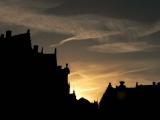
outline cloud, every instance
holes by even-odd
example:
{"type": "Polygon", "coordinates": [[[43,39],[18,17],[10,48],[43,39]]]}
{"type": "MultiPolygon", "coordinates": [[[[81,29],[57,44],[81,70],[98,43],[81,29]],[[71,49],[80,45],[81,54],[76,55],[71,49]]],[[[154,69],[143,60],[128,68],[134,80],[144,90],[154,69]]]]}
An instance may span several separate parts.
{"type": "MultiPolygon", "coordinates": [[[[79,84],[81,83],[85,83],[86,86],[88,83],[95,83],[95,81],[100,83],[104,81],[104,80],[108,81],[107,80],[118,78],[121,76],[127,76],[136,74],[140,73],[143,77],[144,79],[148,76],[144,74],[141,73],[146,73],[146,72],[154,70],[152,69],[157,69],[157,65],[151,65],[145,62],[143,64],[139,63],[139,64],[132,62],[134,61],[129,61],[132,63],[121,63],[123,62],[116,64],[118,65],[108,64],[107,65],[101,64],[103,65],[96,63],[82,63],[84,64],[79,63],[79,64],[75,64],[74,66],[80,66],[78,65],[81,64],[84,67],[78,67],[78,68],[78,69],[72,68],[77,72],[73,72],[69,77],[71,80],[74,79],[74,82],[79,84]],[[78,70],[79,68],[80,70],[78,70]]],[[[125,79],[125,77],[122,78],[125,79]]],[[[140,78],[142,78],[141,76],[140,78]]],[[[94,84],[90,84],[92,85],[94,84]]]]}
{"type": "Polygon", "coordinates": [[[110,72],[106,72],[105,74],[100,74],[92,78],[92,80],[103,79],[105,78],[106,80],[109,79],[117,78],[121,76],[126,76],[132,73],[133,74],[135,74],[145,72],[151,70],[151,68],[137,68],[139,67],[135,68],[132,68],[128,66],[130,68],[124,69],[124,67],[119,68],[121,67],[117,67],[114,71],[110,72]]]}
{"type": "MultiPolygon", "coordinates": [[[[107,46],[109,45],[105,44],[104,46],[104,43],[113,42],[113,41],[119,43],[115,45],[113,46],[115,47],[119,44],[131,46],[127,48],[121,48],[127,49],[131,52],[145,50],[143,49],[148,50],[147,48],[142,48],[146,46],[144,45],[149,45],[148,48],[150,48],[159,47],[156,45],[150,45],[147,43],[145,42],[153,41],[153,39],[147,40],[149,39],[141,39],[144,38],[146,36],[148,37],[154,34],[160,30],[159,27],[160,26],[159,22],[156,23],[151,25],[145,24],[141,24],[137,22],[127,20],[123,19],[116,19],[108,18],[100,16],[90,15],[84,16],[79,16],[74,18],[80,18],[83,22],[83,19],[85,22],[83,23],[85,26],[82,25],[82,23],[80,23],[79,22],[80,28],[81,30],[77,32],[75,36],[65,39],[61,41],[57,44],[55,45],[51,45],[54,46],[63,45],[63,44],[71,41],[80,40],[86,40],[90,39],[91,40],[95,40],[100,42],[100,45],[97,45],[100,46],[102,42],[103,43],[102,47],[107,46]],[[97,26],[104,26],[102,27],[97,29],[97,26]],[[91,18],[94,19],[94,23],[93,24],[91,18]],[[122,43],[124,42],[131,42],[129,43],[122,43]],[[85,20],[84,18],[88,18],[86,21],[85,20]],[[137,44],[140,43],[139,45],[137,44]],[[141,50],[136,50],[139,49],[141,50]],[[95,23],[96,21],[96,25],[95,23]],[[92,24],[92,28],[91,26],[92,24]]],[[[97,48],[97,46],[92,46],[95,47],[97,48]]],[[[124,51],[119,51],[122,52],[124,51]]]]}
{"type": "Polygon", "coordinates": [[[44,0],[46,1],[42,0],[26,0],[28,1],[24,0],[7,0],[3,1],[0,1],[0,4],[4,6],[15,7],[22,8],[20,9],[31,11],[35,11],[39,13],[41,12],[39,11],[43,12],[42,11],[51,7],[54,8],[60,5],[61,5],[61,4],[63,0],[44,0]]]}
{"type": "MultiPolygon", "coordinates": [[[[151,48],[157,47],[159,46],[150,45],[144,42],[139,42],[139,37],[150,35],[158,31],[160,26],[159,22],[156,23],[151,25],[145,24],[141,24],[138,22],[133,21],[125,19],[118,19],[110,18],[105,16],[90,14],[83,15],[63,16],[52,15],[44,14],[40,14],[31,9],[31,10],[27,9],[27,7],[24,10],[20,5],[15,7],[15,6],[0,5],[0,13],[1,17],[0,22],[4,22],[10,24],[11,24],[28,27],[35,29],[37,29],[37,31],[42,31],[46,32],[63,34],[69,36],[54,44],[50,45],[50,47],[55,47],[71,41],[77,41],[89,39],[98,41],[101,44],[92,46],[89,49],[93,51],[103,52],[103,54],[106,50],[106,52],[110,51],[122,53],[123,52],[135,52],[147,50],[151,50],[151,48]],[[127,44],[126,42],[118,40],[122,36],[126,36],[127,44]],[[107,43],[108,41],[112,41],[113,40],[117,43],[107,43]],[[120,36],[116,39],[112,39],[113,36],[120,36]],[[134,42],[127,42],[129,41],[133,41],[134,39],[134,42]]],[[[24,3],[26,2],[22,3],[26,6],[29,6],[25,4],[24,3]]],[[[16,4],[19,1],[17,0],[16,4]]],[[[41,4],[42,0],[41,2],[38,4],[41,4]]],[[[31,1],[28,2],[31,3],[31,1]]]]}
{"type": "Polygon", "coordinates": [[[88,47],[88,50],[101,53],[111,53],[109,54],[120,53],[145,52],[153,52],[157,51],[158,53],[160,47],[159,42],[160,34],[159,36],[160,29],[160,25],[158,21],[157,23],[150,25],[139,25],[139,24],[135,22],[122,20],[123,22],[118,21],[113,25],[116,25],[116,23],[120,24],[116,26],[120,27],[117,29],[122,32],[118,33],[120,34],[111,35],[107,37],[100,38],[99,43],[100,44],[93,45],[88,47]],[[125,24],[122,23],[125,22],[125,24]]]}
{"type": "Polygon", "coordinates": [[[93,0],[63,0],[64,2],[62,5],[55,8],[48,8],[50,9],[46,10],[46,13],[62,15],[73,15],[92,14],[96,14],[114,18],[121,18],[139,21],[144,22],[152,22],[156,21],[160,18],[159,15],[158,11],[160,11],[160,2],[156,0],[117,0],[93,0]]]}
{"type": "Polygon", "coordinates": [[[36,29],[50,32],[53,31],[57,32],[66,33],[66,31],[71,31],[68,33],[72,33],[74,32],[72,28],[71,30],[68,24],[64,22],[65,20],[68,21],[68,20],[62,17],[50,16],[43,15],[39,15],[33,12],[24,11],[18,8],[2,7],[0,9],[0,15],[3,16],[1,20],[0,20],[1,22],[5,22],[11,24],[11,23],[16,25],[20,25],[33,28],[37,28],[36,29]]]}
{"type": "Polygon", "coordinates": [[[82,96],[83,96],[91,100],[95,100],[98,98],[100,99],[104,92],[109,82],[111,82],[114,87],[117,85],[119,85],[119,81],[122,80],[124,80],[126,82],[127,86],[131,87],[135,86],[136,81],[137,82],[145,84],[149,84],[153,82],[151,81],[158,81],[159,79],[160,78],[156,76],[158,75],[159,77],[159,65],[154,59],[154,62],[149,60],[144,60],[137,62],[133,60],[134,61],[128,61],[123,63],[118,60],[117,63],[115,62],[100,64],[102,62],[97,63],[91,62],[87,62],[78,63],[74,64],[74,63],[71,64],[75,66],[71,68],[73,69],[71,70],[75,71],[69,78],[71,82],[71,87],[72,91],[74,89],[79,98],[82,96]]]}
{"type": "Polygon", "coordinates": [[[101,24],[97,23],[99,21],[93,21],[87,16],[78,16],[72,17],[74,16],[68,17],[64,17],[44,15],[40,15],[34,12],[26,11],[20,8],[14,7],[1,6],[0,11],[0,15],[3,16],[1,20],[0,20],[1,22],[5,22],[11,24],[19,25],[33,28],[38,30],[51,32],[55,32],[60,33],[73,35],[73,37],[65,39],[59,43],[61,44],[74,40],[82,40],[86,39],[103,37],[105,35],[113,34],[116,32],[110,31],[104,31],[103,29],[99,28],[97,30],[97,27],[101,24]],[[88,17],[88,21],[87,19],[88,17]]]}
{"type": "Polygon", "coordinates": [[[160,45],[154,45],[148,44],[144,42],[130,42],[126,43],[122,42],[121,43],[117,42],[113,43],[108,43],[104,44],[96,45],[89,47],[89,50],[102,53],[124,53],[139,52],[153,52],[154,50],[158,50],[160,49],[160,45]]]}
{"type": "Polygon", "coordinates": [[[102,38],[105,36],[106,37],[107,36],[119,34],[119,32],[114,31],[116,32],[111,32],[107,31],[109,32],[102,31],[98,31],[94,30],[96,31],[84,31],[75,36],[65,39],[61,41],[57,44],[50,45],[52,46],[50,47],[60,46],[64,44],[72,41],[76,41],[87,40],[88,39],[93,40],[97,39],[102,38]]]}
{"type": "Polygon", "coordinates": [[[81,89],[79,92],[79,93],[84,92],[90,92],[95,91],[99,89],[99,87],[94,87],[96,88],[89,88],[81,89]]]}
{"type": "Polygon", "coordinates": [[[140,21],[143,23],[146,22],[151,22],[151,23],[156,21],[160,19],[158,11],[160,11],[160,2],[156,0],[140,0],[142,1],[136,0],[133,1],[129,0],[118,0],[120,1],[114,0],[100,0],[102,1],[96,0],[44,0],[17,0],[6,0],[4,1],[0,1],[1,6],[16,7],[17,7],[24,10],[38,12],[36,13],[43,14],[57,15],[68,16],[79,15],[94,14],[119,19],[126,19],[140,21]]]}

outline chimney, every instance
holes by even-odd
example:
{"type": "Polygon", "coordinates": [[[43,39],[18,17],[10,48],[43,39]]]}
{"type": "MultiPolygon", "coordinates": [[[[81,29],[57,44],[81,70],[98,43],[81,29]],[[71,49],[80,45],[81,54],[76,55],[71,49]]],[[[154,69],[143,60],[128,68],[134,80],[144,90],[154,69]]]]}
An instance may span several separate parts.
{"type": "Polygon", "coordinates": [[[8,30],[7,32],[6,30],[6,38],[11,38],[12,34],[12,31],[8,30]]]}
{"type": "Polygon", "coordinates": [[[139,86],[137,81],[136,83],[136,87],[138,87],[139,86]]]}
{"type": "Polygon", "coordinates": [[[57,55],[57,49],[55,48],[54,54],[57,55]]]}
{"type": "Polygon", "coordinates": [[[58,68],[58,70],[61,70],[62,68],[63,67],[59,65],[58,68]]]}
{"type": "Polygon", "coordinates": [[[153,86],[157,85],[156,84],[156,82],[153,82],[153,86]]]}
{"type": "Polygon", "coordinates": [[[0,39],[4,39],[4,34],[1,34],[0,39]]]}
{"type": "Polygon", "coordinates": [[[34,45],[34,48],[33,49],[35,53],[38,53],[38,45],[34,45]]]}
{"type": "Polygon", "coordinates": [[[43,48],[42,46],[41,53],[42,55],[43,53],[43,48]]]}

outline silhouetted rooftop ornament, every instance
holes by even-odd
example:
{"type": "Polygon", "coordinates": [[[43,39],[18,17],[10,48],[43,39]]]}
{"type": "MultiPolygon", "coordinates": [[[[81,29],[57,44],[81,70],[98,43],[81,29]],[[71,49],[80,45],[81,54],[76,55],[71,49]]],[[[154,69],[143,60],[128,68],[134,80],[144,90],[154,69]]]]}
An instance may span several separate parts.
{"type": "Polygon", "coordinates": [[[124,85],[126,83],[124,81],[120,81],[120,85],[124,85]]]}
{"type": "Polygon", "coordinates": [[[66,68],[68,68],[68,63],[66,63],[66,68]]]}
{"type": "Polygon", "coordinates": [[[73,94],[75,94],[75,90],[73,90],[73,94]]]}
{"type": "Polygon", "coordinates": [[[112,84],[110,83],[109,82],[108,88],[112,88],[112,84]]]}
{"type": "Polygon", "coordinates": [[[126,88],[125,84],[124,86],[125,82],[123,81],[118,82],[120,83],[119,89],[120,88],[126,88]]]}
{"type": "Polygon", "coordinates": [[[65,71],[66,71],[68,75],[70,72],[70,70],[68,66],[68,63],[66,63],[65,71]]]}

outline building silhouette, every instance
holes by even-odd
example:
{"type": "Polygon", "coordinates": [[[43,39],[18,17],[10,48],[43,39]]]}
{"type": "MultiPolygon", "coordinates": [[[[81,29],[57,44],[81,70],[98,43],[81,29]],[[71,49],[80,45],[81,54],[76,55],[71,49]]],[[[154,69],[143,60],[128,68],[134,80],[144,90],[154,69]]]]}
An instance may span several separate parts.
{"type": "Polygon", "coordinates": [[[55,49],[54,53],[47,54],[43,52],[43,48],[39,49],[38,45],[32,46],[31,40],[30,29],[25,33],[16,35],[12,35],[12,31],[8,30],[5,34],[1,34],[0,39],[0,73],[1,107],[1,114],[6,117],[17,118],[42,119],[56,118],[60,119],[65,117],[67,119],[89,119],[98,117],[100,119],[104,119],[108,118],[112,119],[117,118],[128,119],[128,115],[131,117],[136,119],[140,116],[143,118],[152,117],[152,118],[156,117],[159,113],[160,103],[160,83],[153,82],[153,85],[139,85],[137,82],[135,88],[129,88],[126,86],[124,81],[120,81],[120,85],[114,88],[110,82],[98,105],[98,102],[91,103],[84,98],[77,100],[75,91],[72,93],[70,93],[70,85],[68,81],[68,75],[70,74],[70,70],[68,64],[64,67],[57,64],[57,50],[55,49]]]}
{"type": "Polygon", "coordinates": [[[159,112],[160,104],[160,83],[153,82],[153,85],[138,85],[138,83],[135,84],[137,85],[133,88],[127,88],[124,81],[120,81],[120,85],[115,88],[114,87],[113,88],[111,83],[109,83],[108,87],[103,95],[101,100],[99,104],[100,115],[103,116],[107,116],[110,118],[119,118],[120,116],[124,116],[121,118],[125,119],[129,119],[133,118],[137,119],[139,117],[145,118],[149,117],[156,118],[159,112]]]}
{"type": "Polygon", "coordinates": [[[61,113],[62,115],[65,114],[69,115],[71,112],[78,115],[80,111],[85,114],[85,112],[96,111],[91,108],[98,109],[98,104],[93,103],[93,104],[86,100],[85,99],[81,100],[77,100],[75,92],[70,95],[70,85],[68,82],[68,74],[71,73],[67,63],[64,68],[57,64],[57,50],[55,49],[54,53],[49,54],[43,53],[43,47],[40,51],[37,45],[32,46],[31,42],[30,29],[25,33],[16,35],[12,35],[12,31],[8,30],[5,34],[1,34],[0,41],[0,73],[1,89],[2,97],[1,95],[2,104],[2,108],[4,112],[10,115],[17,116],[21,116],[19,115],[30,117],[32,116],[40,118],[45,117],[43,118],[50,117],[54,117],[61,113]],[[88,108],[89,111],[81,110],[84,108],[88,108]]]}

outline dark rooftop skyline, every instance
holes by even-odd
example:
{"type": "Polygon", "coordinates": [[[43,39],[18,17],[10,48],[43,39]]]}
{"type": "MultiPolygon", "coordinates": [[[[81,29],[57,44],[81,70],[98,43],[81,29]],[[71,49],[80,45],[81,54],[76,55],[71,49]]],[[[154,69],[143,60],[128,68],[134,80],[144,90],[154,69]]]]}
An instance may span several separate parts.
{"type": "Polygon", "coordinates": [[[106,85],[111,82],[115,85],[121,80],[125,80],[128,87],[129,86],[134,86],[136,82],[144,84],[149,84],[153,81],[158,82],[160,77],[160,68],[159,59],[160,47],[159,43],[160,35],[160,17],[159,13],[160,9],[160,2],[156,0],[103,0],[36,0],[7,0],[3,1],[0,1],[0,31],[1,33],[9,29],[14,30],[13,34],[17,34],[26,31],[26,29],[31,29],[32,35],[33,43],[40,45],[40,47],[44,46],[44,52],[54,52],[54,48],[57,47],[59,55],[57,59],[64,60],[59,62],[64,65],[66,61],[68,62],[72,72],[70,76],[71,89],[75,89],[77,93],[78,97],[85,97],[92,101],[95,100],[100,99],[105,90],[106,85]]]}

